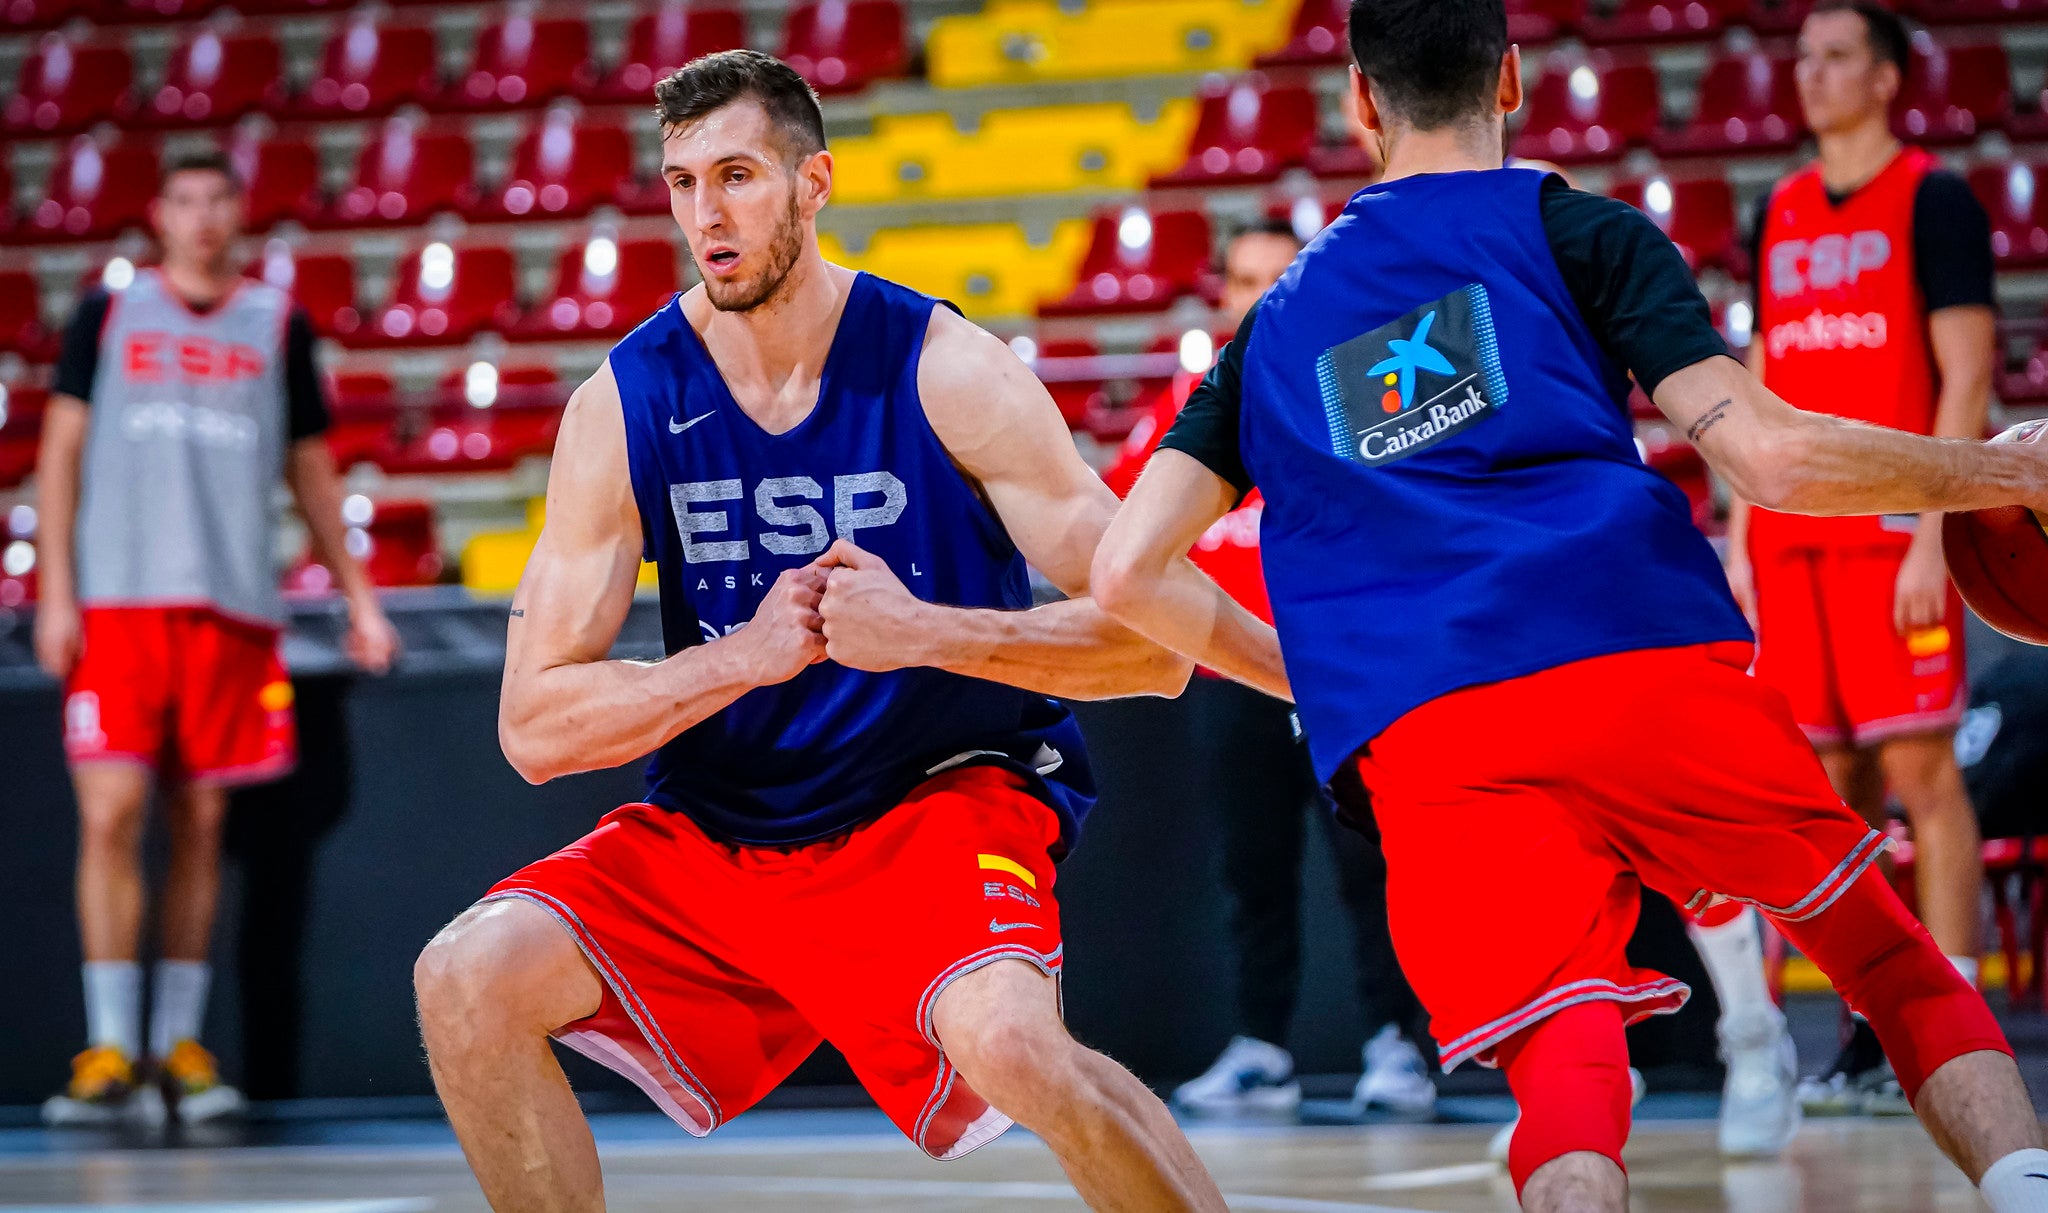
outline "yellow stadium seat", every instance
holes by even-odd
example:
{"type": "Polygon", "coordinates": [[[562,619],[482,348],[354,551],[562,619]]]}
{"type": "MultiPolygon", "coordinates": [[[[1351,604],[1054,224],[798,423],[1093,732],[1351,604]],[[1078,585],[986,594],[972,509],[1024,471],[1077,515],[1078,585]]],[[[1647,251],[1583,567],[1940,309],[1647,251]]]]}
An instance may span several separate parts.
{"type": "Polygon", "coordinates": [[[878,118],[874,134],[834,141],[835,199],[851,204],[927,199],[951,199],[1059,192],[1083,189],[1140,189],[1152,175],[1170,170],[1181,163],[1196,115],[1196,104],[1190,97],[1167,100],[1154,120],[1143,123],[1127,104],[1111,103],[1035,107],[989,111],[972,133],[960,133],[945,114],[878,118]]]}
{"type": "Polygon", "coordinates": [[[981,13],[940,17],[927,42],[930,80],[939,87],[969,87],[1006,83],[1232,69],[1247,66],[1256,55],[1277,48],[1285,41],[1294,6],[1286,0],[1104,0],[1068,11],[1050,0],[994,0],[981,13]]]}
{"type": "Polygon", "coordinates": [[[462,582],[472,593],[491,596],[508,595],[516,588],[537,538],[535,531],[481,533],[471,538],[461,553],[462,582]]]}
{"type": "Polygon", "coordinates": [[[1091,234],[1087,220],[1071,220],[1057,224],[1047,245],[1033,246],[1020,226],[1006,223],[895,229],[878,231],[860,254],[853,254],[828,234],[820,234],[821,248],[828,260],[880,276],[951,301],[972,317],[1029,316],[1039,299],[1069,287],[1091,234]]]}

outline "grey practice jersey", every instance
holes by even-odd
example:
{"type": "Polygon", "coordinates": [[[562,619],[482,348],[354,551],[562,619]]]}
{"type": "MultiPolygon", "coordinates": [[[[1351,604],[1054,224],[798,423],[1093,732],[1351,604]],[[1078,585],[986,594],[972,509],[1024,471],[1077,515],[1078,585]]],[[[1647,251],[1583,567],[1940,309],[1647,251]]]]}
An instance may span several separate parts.
{"type": "Polygon", "coordinates": [[[283,472],[287,422],[283,334],[292,303],[286,293],[261,282],[245,281],[222,303],[202,316],[185,305],[155,271],[144,271],[112,298],[92,387],[77,539],[80,600],[85,605],[210,605],[229,615],[281,625],[284,613],[277,588],[275,490],[283,472]]]}

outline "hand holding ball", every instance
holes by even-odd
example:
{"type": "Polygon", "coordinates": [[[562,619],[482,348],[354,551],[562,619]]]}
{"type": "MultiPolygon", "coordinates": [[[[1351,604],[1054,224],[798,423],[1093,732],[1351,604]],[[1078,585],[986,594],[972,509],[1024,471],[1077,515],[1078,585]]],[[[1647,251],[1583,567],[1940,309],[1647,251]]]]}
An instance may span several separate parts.
{"type": "MultiPolygon", "coordinates": [[[[1986,622],[2006,635],[2037,645],[2048,645],[2048,519],[2020,505],[1971,512],[1945,515],[1943,545],[1950,574],[1965,601],[1986,622]]],[[[1992,441],[2048,444],[2048,419],[2025,422],[2001,434],[1992,441]]]]}

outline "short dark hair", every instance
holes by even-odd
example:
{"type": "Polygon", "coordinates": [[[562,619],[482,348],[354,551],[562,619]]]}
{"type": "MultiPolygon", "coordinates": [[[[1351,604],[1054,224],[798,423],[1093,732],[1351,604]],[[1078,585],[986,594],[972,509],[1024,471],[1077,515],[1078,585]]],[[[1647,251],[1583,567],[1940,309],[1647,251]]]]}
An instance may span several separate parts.
{"type": "Polygon", "coordinates": [[[1349,12],[1349,40],[1355,63],[1376,90],[1376,101],[1419,130],[1433,130],[1455,125],[1473,118],[1494,94],[1509,42],[1504,0],[1352,0],[1349,12]]]}
{"type": "Polygon", "coordinates": [[[1890,61],[1904,78],[1909,69],[1911,48],[1909,32],[1903,20],[1894,12],[1873,0],[1821,0],[1812,10],[1813,14],[1840,12],[1853,12],[1863,20],[1870,49],[1875,60],[1881,62],[1890,61]]]}
{"type": "Polygon", "coordinates": [[[185,172],[212,172],[223,176],[238,194],[244,189],[244,184],[230,157],[223,151],[206,149],[184,152],[170,158],[162,164],[157,194],[161,195],[173,177],[185,172]]]}
{"type": "Polygon", "coordinates": [[[823,115],[816,92],[796,70],[775,57],[752,50],[741,49],[718,52],[698,58],[655,84],[656,112],[665,133],[674,132],[735,101],[750,97],[761,105],[786,140],[786,151],[793,162],[826,149],[823,115]]]}
{"type": "Polygon", "coordinates": [[[1282,217],[1267,216],[1253,222],[1245,223],[1231,230],[1226,245],[1246,236],[1261,235],[1283,237],[1292,241],[1298,245],[1302,243],[1301,238],[1289,220],[1282,217]]]}

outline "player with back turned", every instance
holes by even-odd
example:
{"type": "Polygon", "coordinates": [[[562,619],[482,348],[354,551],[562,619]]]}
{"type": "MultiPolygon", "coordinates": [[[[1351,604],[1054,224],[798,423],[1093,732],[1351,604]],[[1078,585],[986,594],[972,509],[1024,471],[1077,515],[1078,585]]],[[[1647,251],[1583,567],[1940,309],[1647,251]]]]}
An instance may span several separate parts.
{"type": "Polygon", "coordinates": [[[1221,1210],[1221,1197],[1159,1100],[1114,1062],[1075,1043],[1060,1021],[1057,870],[1094,795],[1078,728],[1055,699],[1179,693],[1191,666],[1107,619],[1086,595],[1090,561],[1116,500],[1081,460],[1047,392],[1003,343],[925,295],[823,261],[814,224],[833,184],[818,100],[794,69],[762,54],[736,50],[695,60],[656,88],[672,212],[705,279],[629,334],[569,403],[552,465],[546,525],[514,599],[499,727],[508,758],[530,780],[619,764],[652,752],[645,801],[611,813],[589,836],[505,880],[430,943],[415,969],[421,1021],[437,1089],[486,1195],[498,1209],[602,1209],[604,1200],[596,1146],[547,1039],[552,1036],[628,1076],[688,1132],[703,1135],[763,1097],[822,1040],[833,1041],[886,1114],[931,1158],[958,1158],[1020,1121],[1046,1141],[1095,1208],[1221,1210]],[[651,665],[604,660],[630,607],[643,553],[658,565],[667,659],[651,665]],[[1032,609],[1025,559],[1075,598],[1032,609]]]}
{"type": "Polygon", "coordinates": [[[1630,375],[1746,497],[1784,512],[1839,515],[2048,505],[2048,450],[1933,439],[1844,422],[1787,406],[1729,357],[1681,257],[1650,220],[1624,204],[1571,190],[1555,177],[1501,168],[1502,123],[1522,100],[1520,51],[1509,45],[1503,0],[1353,0],[1354,99],[1385,150],[1385,179],[1361,191],[1266,296],[1161,446],[1098,549],[1093,589],[1106,611],[1203,664],[1297,701],[1320,775],[1354,764],[1371,793],[1386,847],[1394,940],[1450,1068],[1470,1059],[1502,1067],[1524,1114],[1510,1146],[1509,1169],[1526,1209],[1622,1212],[1630,1097],[1624,1023],[1681,1006],[1686,987],[1625,959],[1643,883],[1692,908],[1723,896],[1756,904],[1870,1019],[1928,1131],[1999,1213],[2048,1211],[2048,1152],[2009,1046],[1988,1009],[1872,867],[1886,843],[1838,798],[1780,694],[1747,674],[1753,638],[1681,492],[1640,461],[1627,405],[1630,375]],[[1188,545],[1253,486],[1265,495],[1262,548],[1278,638],[1186,561],[1188,545]]]}

